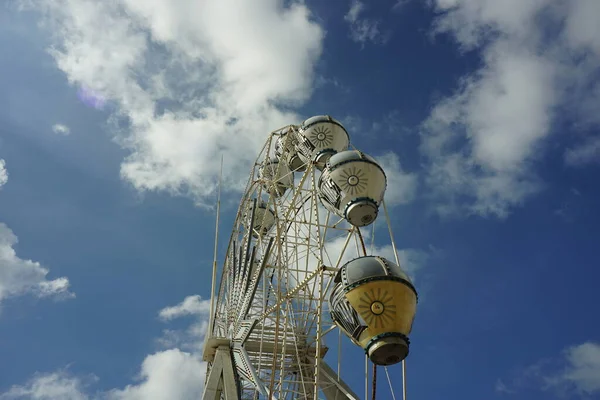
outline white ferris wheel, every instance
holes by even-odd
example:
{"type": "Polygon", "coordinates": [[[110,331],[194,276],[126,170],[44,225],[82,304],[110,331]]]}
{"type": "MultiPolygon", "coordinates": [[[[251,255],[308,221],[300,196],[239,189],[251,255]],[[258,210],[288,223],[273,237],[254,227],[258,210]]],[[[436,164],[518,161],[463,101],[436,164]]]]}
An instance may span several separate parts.
{"type": "MultiPolygon", "coordinates": [[[[203,399],[361,399],[341,378],[344,368],[361,366],[362,360],[341,360],[341,334],[362,348],[373,365],[386,366],[403,362],[408,353],[409,335],[416,310],[417,293],[408,276],[400,267],[384,197],[386,186],[386,173],[373,158],[351,147],[348,133],[340,123],[329,116],[315,116],[298,125],[290,125],[271,132],[254,165],[238,210],[219,279],[217,279],[216,242],[210,318],[203,356],[208,365],[203,399]],[[394,253],[390,260],[373,253],[374,223],[380,213],[387,221],[389,234],[386,238],[394,253]]],[[[401,388],[405,392],[405,374],[401,388]]]]}

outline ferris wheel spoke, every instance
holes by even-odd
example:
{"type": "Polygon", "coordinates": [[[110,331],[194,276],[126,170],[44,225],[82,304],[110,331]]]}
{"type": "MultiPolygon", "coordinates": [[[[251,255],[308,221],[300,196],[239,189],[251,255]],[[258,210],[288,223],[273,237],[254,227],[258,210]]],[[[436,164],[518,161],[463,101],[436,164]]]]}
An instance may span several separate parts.
{"type": "Polygon", "coordinates": [[[238,322],[245,319],[248,313],[257,290],[259,281],[262,274],[270,256],[274,238],[271,238],[264,253],[260,266],[255,270],[251,281],[249,278],[243,292],[245,295],[240,311],[238,315],[238,322]]]}

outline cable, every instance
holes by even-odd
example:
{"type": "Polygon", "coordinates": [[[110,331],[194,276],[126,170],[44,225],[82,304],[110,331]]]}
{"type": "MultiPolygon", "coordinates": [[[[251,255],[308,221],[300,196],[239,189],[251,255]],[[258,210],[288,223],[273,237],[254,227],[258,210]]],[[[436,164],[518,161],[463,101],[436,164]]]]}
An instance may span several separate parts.
{"type": "Polygon", "coordinates": [[[375,364],[373,364],[373,371],[372,390],[372,400],[376,400],[376,394],[377,376],[377,365],[375,364]]]}

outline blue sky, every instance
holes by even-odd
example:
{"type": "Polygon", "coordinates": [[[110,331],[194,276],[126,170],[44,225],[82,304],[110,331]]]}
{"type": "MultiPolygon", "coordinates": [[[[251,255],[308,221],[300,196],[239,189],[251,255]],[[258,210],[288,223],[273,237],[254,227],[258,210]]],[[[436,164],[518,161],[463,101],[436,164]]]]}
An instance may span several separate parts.
{"type": "MultiPolygon", "coordinates": [[[[204,366],[199,357],[210,292],[215,191],[220,155],[225,156],[222,243],[231,225],[249,168],[269,130],[327,112],[344,123],[355,146],[381,159],[390,178],[387,194],[397,243],[422,295],[415,323],[408,366],[410,399],[445,399],[451,392],[466,399],[600,399],[600,328],[597,293],[599,228],[600,104],[600,3],[594,0],[511,0],[305,1],[165,1],[121,0],[104,4],[90,0],[10,0],[0,8],[0,180],[0,399],[193,399],[202,389],[204,366]],[[83,88],[96,96],[96,104],[81,100],[83,88]]],[[[378,399],[392,398],[382,377],[378,399]]],[[[348,344],[349,356],[362,361],[361,350],[348,344]]],[[[353,379],[362,372],[362,364],[346,376],[353,379]]],[[[389,369],[398,380],[399,368],[389,369]]]]}

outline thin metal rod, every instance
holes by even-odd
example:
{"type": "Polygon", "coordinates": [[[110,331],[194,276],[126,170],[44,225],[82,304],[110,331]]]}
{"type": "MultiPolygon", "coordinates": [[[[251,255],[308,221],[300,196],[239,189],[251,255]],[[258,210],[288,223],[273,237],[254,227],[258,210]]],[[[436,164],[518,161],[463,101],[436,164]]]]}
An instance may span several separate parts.
{"type": "Polygon", "coordinates": [[[358,234],[358,238],[359,237],[364,256],[367,256],[367,253],[365,243],[361,232],[359,227],[356,227],[356,230],[358,234]]]}
{"type": "Polygon", "coordinates": [[[393,388],[389,375],[388,370],[386,365],[384,368],[388,382],[390,389],[392,397],[393,400],[396,400],[395,394],[393,388]]]}
{"type": "Polygon", "coordinates": [[[396,264],[401,267],[400,263],[395,242],[392,231],[391,224],[386,204],[384,199],[382,202],[387,222],[391,242],[394,253],[396,264]]]}
{"type": "Polygon", "coordinates": [[[370,253],[373,254],[375,247],[375,228],[376,224],[374,222],[372,225],[371,242],[370,249],[370,253]]]}
{"type": "Polygon", "coordinates": [[[369,399],[368,398],[368,361],[368,357],[365,353],[365,400],[369,399]]]}
{"type": "MultiPolygon", "coordinates": [[[[385,201],[382,201],[384,210],[386,217],[391,242],[395,257],[396,264],[401,267],[398,254],[395,242],[393,235],[391,224],[389,217],[389,215],[385,201]]],[[[406,364],[405,360],[402,360],[402,376],[403,396],[403,400],[406,400],[407,396],[406,379],[406,364]]]]}
{"type": "Polygon", "coordinates": [[[340,378],[341,360],[342,351],[341,346],[342,348],[341,333],[342,333],[341,329],[339,330],[338,331],[338,356],[337,375],[337,379],[339,382],[340,378]]]}
{"type": "Polygon", "coordinates": [[[406,376],[406,359],[402,360],[402,371],[403,389],[403,400],[405,400],[407,399],[407,395],[406,376]]]}
{"type": "Polygon", "coordinates": [[[348,234],[344,243],[344,245],[341,251],[336,263],[334,267],[337,268],[339,268],[339,264],[341,263],[343,256],[350,241],[353,235],[352,234],[354,231],[355,227],[353,227],[348,233],[348,234]]]}
{"type": "Polygon", "coordinates": [[[221,190],[222,184],[223,160],[223,156],[222,154],[220,169],[218,185],[217,203],[216,212],[215,232],[214,249],[213,265],[212,276],[211,293],[210,304],[210,320],[209,325],[210,329],[207,336],[211,335],[213,331],[214,318],[215,310],[214,308],[216,287],[217,271],[218,238],[220,211],[221,190]]]}
{"type": "Polygon", "coordinates": [[[315,367],[314,380],[315,384],[314,391],[314,399],[319,399],[319,378],[321,359],[322,329],[322,312],[323,300],[324,286],[323,282],[324,276],[324,271],[322,268],[318,277],[319,293],[319,299],[317,305],[317,323],[316,338],[315,361],[315,367]]]}

